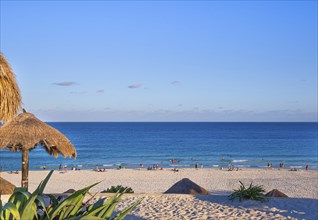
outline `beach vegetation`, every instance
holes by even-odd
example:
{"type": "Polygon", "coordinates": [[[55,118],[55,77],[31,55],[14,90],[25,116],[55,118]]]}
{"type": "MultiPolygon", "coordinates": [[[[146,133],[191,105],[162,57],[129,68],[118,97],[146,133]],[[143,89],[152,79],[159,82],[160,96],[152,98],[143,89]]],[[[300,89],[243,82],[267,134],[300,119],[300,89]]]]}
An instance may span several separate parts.
{"type": "Polygon", "coordinates": [[[91,188],[99,183],[96,183],[77,191],[70,195],[65,199],[60,201],[50,194],[43,194],[44,189],[53,171],[51,171],[48,175],[39,185],[33,193],[28,192],[25,188],[16,188],[14,192],[10,197],[7,203],[3,205],[0,199],[0,220],[8,220],[12,219],[17,220],[23,219],[52,220],[62,220],[70,219],[68,220],[103,219],[107,219],[120,220],[125,218],[142,200],[139,200],[123,210],[116,215],[113,214],[116,207],[125,192],[120,193],[118,192],[113,196],[107,199],[102,197],[95,202],[92,202],[95,196],[91,196],[85,203],[84,199],[91,188]]]}
{"type": "Polygon", "coordinates": [[[133,189],[129,187],[125,187],[121,185],[116,185],[118,186],[110,186],[112,187],[105,189],[107,190],[102,191],[102,193],[117,193],[117,192],[121,193],[125,192],[126,193],[134,193],[133,189]]]}
{"type": "Polygon", "coordinates": [[[233,193],[229,195],[229,199],[233,201],[234,200],[238,197],[239,201],[246,200],[254,200],[263,202],[267,200],[266,196],[264,194],[265,190],[263,186],[261,185],[253,185],[253,183],[252,181],[248,188],[240,181],[240,187],[233,192],[233,193]]]}

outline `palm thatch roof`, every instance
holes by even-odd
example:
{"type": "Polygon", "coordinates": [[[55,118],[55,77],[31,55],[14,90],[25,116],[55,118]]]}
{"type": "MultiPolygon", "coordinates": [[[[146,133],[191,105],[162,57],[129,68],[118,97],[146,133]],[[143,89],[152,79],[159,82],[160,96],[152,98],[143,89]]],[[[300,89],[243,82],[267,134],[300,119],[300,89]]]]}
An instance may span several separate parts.
{"type": "Polygon", "coordinates": [[[6,147],[10,149],[10,151],[17,151],[23,149],[31,150],[39,144],[43,146],[50,155],[57,157],[59,153],[65,157],[76,157],[76,151],[74,147],[70,141],[64,135],[54,128],[39,120],[34,115],[30,113],[25,112],[20,114],[0,127],[0,150],[6,147]]]}
{"type": "Polygon", "coordinates": [[[16,186],[4,179],[0,177],[0,193],[1,195],[8,194],[12,194],[16,186]]]}
{"type": "Polygon", "coordinates": [[[16,115],[18,111],[21,106],[21,97],[19,88],[16,82],[15,76],[9,64],[1,52],[0,55],[0,121],[6,122],[7,121],[11,119],[16,115]]]}
{"type": "Polygon", "coordinates": [[[207,190],[200,186],[195,183],[189,179],[187,178],[185,178],[176,183],[164,193],[167,194],[189,194],[194,195],[199,194],[204,195],[208,195],[210,194],[207,190]]]}

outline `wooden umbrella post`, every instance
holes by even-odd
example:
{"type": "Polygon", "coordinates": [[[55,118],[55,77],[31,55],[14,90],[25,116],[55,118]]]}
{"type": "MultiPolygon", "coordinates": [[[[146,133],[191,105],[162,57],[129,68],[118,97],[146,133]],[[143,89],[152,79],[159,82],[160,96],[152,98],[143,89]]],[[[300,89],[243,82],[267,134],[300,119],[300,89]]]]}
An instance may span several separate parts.
{"type": "Polygon", "coordinates": [[[27,149],[23,148],[22,149],[22,174],[21,187],[26,188],[28,191],[28,178],[29,162],[29,151],[27,149]]]}

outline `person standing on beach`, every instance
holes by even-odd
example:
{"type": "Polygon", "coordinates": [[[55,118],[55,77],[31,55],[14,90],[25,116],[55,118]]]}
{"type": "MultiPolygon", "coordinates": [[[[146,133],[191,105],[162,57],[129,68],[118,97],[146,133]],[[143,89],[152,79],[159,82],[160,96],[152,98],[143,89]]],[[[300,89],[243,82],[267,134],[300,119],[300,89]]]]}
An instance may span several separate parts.
{"type": "Polygon", "coordinates": [[[228,167],[228,171],[232,171],[233,169],[233,167],[231,163],[229,161],[228,167]]]}
{"type": "Polygon", "coordinates": [[[306,171],[310,170],[309,169],[309,166],[307,164],[306,166],[306,171]]]}
{"type": "Polygon", "coordinates": [[[198,169],[198,162],[196,162],[195,167],[195,169],[198,169]]]}

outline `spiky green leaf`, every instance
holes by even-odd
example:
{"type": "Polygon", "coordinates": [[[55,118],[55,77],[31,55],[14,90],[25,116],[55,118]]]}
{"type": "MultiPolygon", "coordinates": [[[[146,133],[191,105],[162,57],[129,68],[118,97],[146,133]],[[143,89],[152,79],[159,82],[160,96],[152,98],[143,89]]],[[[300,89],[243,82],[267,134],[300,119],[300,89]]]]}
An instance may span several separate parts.
{"type": "Polygon", "coordinates": [[[65,212],[65,208],[69,206],[70,205],[74,204],[74,200],[75,202],[78,198],[79,199],[82,201],[86,193],[93,187],[98,184],[100,183],[98,182],[75,192],[72,194],[58,205],[53,209],[51,211],[49,214],[52,219],[56,217],[61,211],[65,212]]]}
{"type": "Polygon", "coordinates": [[[25,205],[21,214],[21,218],[24,219],[32,219],[37,215],[36,211],[36,207],[35,203],[34,203],[39,193],[39,190],[41,186],[42,181],[37,189],[32,193],[30,198],[27,201],[25,205]],[[34,207],[35,205],[35,209],[34,207]]]}
{"type": "Polygon", "coordinates": [[[13,219],[20,220],[21,218],[19,212],[15,205],[9,202],[8,202],[4,205],[3,209],[5,210],[6,216],[5,214],[5,219],[9,219],[10,214],[15,218],[13,219]]]}
{"type": "Polygon", "coordinates": [[[44,190],[46,186],[54,171],[55,170],[51,170],[46,177],[42,182],[40,185],[39,192],[37,193],[42,194],[43,194],[44,190]]]}

